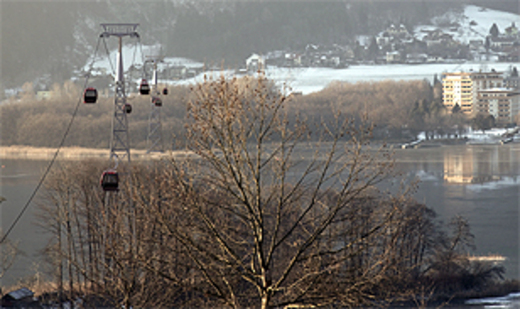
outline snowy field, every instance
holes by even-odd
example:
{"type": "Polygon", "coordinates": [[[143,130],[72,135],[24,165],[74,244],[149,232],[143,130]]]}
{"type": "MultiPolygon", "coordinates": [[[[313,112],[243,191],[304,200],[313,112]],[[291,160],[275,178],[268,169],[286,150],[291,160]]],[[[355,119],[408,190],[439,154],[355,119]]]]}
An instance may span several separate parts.
{"type": "Polygon", "coordinates": [[[435,75],[440,79],[442,73],[462,71],[482,71],[494,69],[497,71],[507,71],[512,66],[520,67],[520,63],[491,63],[473,62],[475,63],[451,64],[433,64],[413,65],[399,64],[377,65],[356,65],[345,69],[313,68],[288,69],[284,68],[267,68],[266,75],[279,83],[286,83],[295,91],[300,91],[304,94],[320,91],[334,81],[347,82],[353,83],[367,81],[398,80],[419,80],[426,79],[432,82],[435,75]]]}
{"type": "Polygon", "coordinates": [[[520,24],[520,16],[516,14],[489,9],[484,8],[472,5],[467,5],[462,12],[450,12],[431,20],[431,24],[418,26],[414,30],[417,38],[421,39],[426,35],[425,31],[437,29],[441,29],[444,33],[452,34],[454,39],[466,44],[473,40],[484,40],[494,22],[501,33],[514,22],[518,28],[520,24]],[[442,25],[453,24],[444,28],[442,25]],[[458,27],[451,26],[456,23],[458,27]]]}
{"type": "MultiPolygon", "coordinates": [[[[292,91],[307,94],[319,91],[336,81],[354,83],[368,81],[399,80],[421,80],[426,79],[432,82],[435,75],[440,79],[442,74],[447,72],[470,71],[487,71],[494,69],[497,71],[508,71],[513,65],[520,69],[520,63],[470,62],[465,63],[453,64],[431,64],[413,65],[399,64],[377,65],[356,65],[343,69],[321,68],[288,68],[268,67],[266,71],[266,76],[273,80],[281,86],[285,84],[290,87],[292,91]]],[[[185,85],[192,84],[203,81],[205,75],[216,77],[222,74],[229,76],[233,75],[233,71],[226,71],[222,72],[208,72],[202,73],[193,78],[179,81],[167,82],[176,85],[185,85]]]]}

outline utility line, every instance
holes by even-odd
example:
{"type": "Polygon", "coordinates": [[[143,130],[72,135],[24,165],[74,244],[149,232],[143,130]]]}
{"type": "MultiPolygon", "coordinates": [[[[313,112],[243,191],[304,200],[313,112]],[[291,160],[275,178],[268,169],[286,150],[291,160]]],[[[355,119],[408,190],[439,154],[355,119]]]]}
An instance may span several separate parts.
{"type": "MultiPolygon", "coordinates": [[[[0,240],[0,244],[3,243],[19,221],[38,192],[50,170],[57,158],[59,154],[60,150],[63,146],[66,139],[69,133],[82,101],[83,92],[80,97],[73,113],[71,119],[56,151],[53,157],[42,176],[35,189],[22,209],[7,231],[0,240]]],[[[91,72],[95,61],[101,38],[99,37],[93,59],[86,77],[85,83],[83,89],[86,89],[91,72]]]]}

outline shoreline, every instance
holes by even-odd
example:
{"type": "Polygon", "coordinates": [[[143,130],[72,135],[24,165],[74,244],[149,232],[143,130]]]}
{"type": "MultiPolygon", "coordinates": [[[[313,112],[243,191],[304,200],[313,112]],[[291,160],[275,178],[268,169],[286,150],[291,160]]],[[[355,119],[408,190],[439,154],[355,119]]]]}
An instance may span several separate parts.
{"type": "MultiPolygon", "coordinates": [[[[25,146],[14,145],[12,146],[0,146],[0,159],[14,159],[37,160],[51,160],[55,155],[58,148],[25,146]]],[[[109,155],[110,153],[108,149],[103,149],[89,148],[74,146],[60,148],[57,158],[61,160],[78,160],[90,158],[95,159],[109,159],[109,155]]],[[[180,150],[178,151],[170,151],[162,153],[157,152],[149,153],[143,149],[130,149],[130,155],[132,160],[145,160],[166,158],[172,156],[184,156],[182,157],[189,156],[189,152],[180,150]]]]}
{"type": "MultiPolygon", "coordinates": [[[[20,145],[13,145],[9,146],[0,146],[0,159],[48,160],[55,156],[57,148],[47,147],[39,147],[20,145]]],[[[410,149],[426,149],[434,147],[467,146],[495,146],[499,143],[467,143],[468,139],[437,139],[435,140],[426,140],[419,143],[404,143],[395,141],[388,143],[389,149],[407,151],[410,149]],[[402,145],[409,145],[408,147],[402,145]]],[[[109,159],[109,149],[90,148],[77,146],[69,146],[65,147],[61,147],[57,159],[64,160],[99,159],[109,159]]],[[[181,150],[147,153],[146,149],[130,149],[131,160],[140,160],[161,159],[171,157],[186,157],[192,155],[189,151],[181,150]]],[[[373,145],[379,145],[376,141],[373,145]]],[[[507,145],[514,145],[514,142],[507,145]]]]}

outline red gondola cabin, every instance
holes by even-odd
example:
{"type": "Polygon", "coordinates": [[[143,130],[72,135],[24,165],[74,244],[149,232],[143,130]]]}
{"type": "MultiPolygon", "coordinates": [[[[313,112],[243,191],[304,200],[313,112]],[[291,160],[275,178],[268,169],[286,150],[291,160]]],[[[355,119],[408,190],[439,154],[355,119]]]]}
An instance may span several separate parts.
{"type": "Polygon", "coordinates": [[[139,89],[140,94],[143,95],[148,95],[150,92],[150,87],[146,79],[143,79],[141,82],[139,89]]]}
{"type": "Polygon", "coordinates": [[[162,100],[158,97],[153,97],[152,100],[152,102],[154,105],[159,107],[162,106],[162,100]]]}
{"type": "Polygon", "coordinates": [[[100,180],[101,187],[102,187],[104,191],[117,191],[119,190],[118,185],[118,175],[117,171],[113,170],[107,170],[103,172],[103,173],[100,180]]]}
{"type": "Polygon", "coordinates": [[[96,103],[97,99],[97,91],[95,88],[89,87],[90,88],[86,88],[84,92],[84,103],[91,104],[96,103]]]}

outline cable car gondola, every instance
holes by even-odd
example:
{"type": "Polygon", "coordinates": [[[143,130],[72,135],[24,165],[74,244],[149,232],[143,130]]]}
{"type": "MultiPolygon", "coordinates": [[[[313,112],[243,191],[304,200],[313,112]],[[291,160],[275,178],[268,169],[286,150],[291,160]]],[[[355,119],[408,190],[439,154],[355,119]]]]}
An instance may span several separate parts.
{"type": "Polygon", "coordinates": [[[168,95],[168,88],[164,87],[166,88],[164,88],[162,93],[164,94],[162,95],[168,95]]]}
{"type": "Polygon", "coordinates": [[[148,95],[150,92],[150,87],[146,79],[142,79],[139,89],[140,94],[143,95],[148,95]]]}
{"type": "Polygon", "coordinates": [[[84,92],[84,103],[89,104],[91,104],[96,103],[97,99],[97,91],[95,88],[91,87],[87,88],[86,88],[84,92]]]}
{"type": "Polygon", "coordinates": [[[103,172],[103,173],[100,180],[101,187],[102,187],[104,191],[117,191],[119,190],[118,186],[119,180],[118,174],[116,170],[107,170],[103,172]]]}
{"type": "Polygon", "coordinates": [[[126,114],[130,114],[132,111],[132,106],[130,104],[126,103],[124,106],[124,111],[126,114]]]}
{"type": "Polygon", "coordinates": [[[159,107],[162,106],[162,100],[158,97],[153,97],[152,100],[152,102],[154,105],[159,107]]]}

